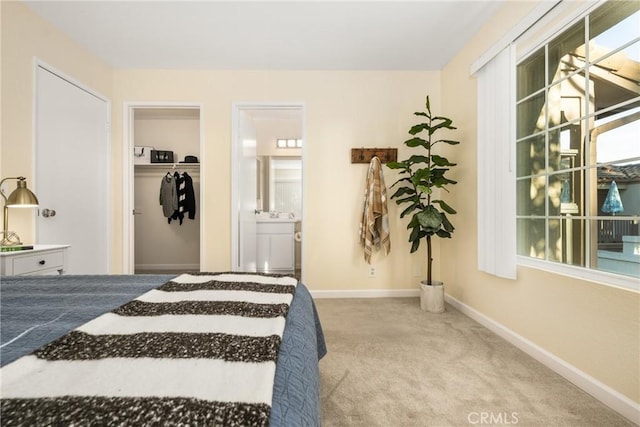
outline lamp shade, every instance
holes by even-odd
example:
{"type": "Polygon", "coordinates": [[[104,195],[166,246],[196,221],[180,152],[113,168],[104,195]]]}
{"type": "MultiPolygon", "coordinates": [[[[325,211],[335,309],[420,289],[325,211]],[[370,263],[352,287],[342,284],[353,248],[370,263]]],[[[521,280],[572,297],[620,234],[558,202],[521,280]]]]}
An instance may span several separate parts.
{"type": "Polygon", "coordinates": [[[22,178],[17,181],[17,187],[8,197],[6,203],[6,207],[34,207],[39,204],[38,200],[34,193],[29,190],[26,185],[26,179],[22,178]]]}

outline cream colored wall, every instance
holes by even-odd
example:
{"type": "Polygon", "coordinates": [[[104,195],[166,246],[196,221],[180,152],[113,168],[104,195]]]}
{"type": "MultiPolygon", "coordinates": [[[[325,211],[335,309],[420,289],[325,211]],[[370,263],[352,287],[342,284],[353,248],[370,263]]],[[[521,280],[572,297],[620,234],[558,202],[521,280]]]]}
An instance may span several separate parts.
{"type": "Polygon", "coordinates": [[[200,124],[199,119],[173,118],[154,118],[134,119],[134,145],[150,146],[157,150],[165,150],[172,151],[174,155],[174,162],[178,162],[183,161],[186,155],[194,155],[199,158],[200,128],[200,124]]]}
{"type": "Polygon", "coordinates": [[[297,139],[302,137],[302,120],[299,118],[281,118],[277,119],[254,119],[254,124],[256,128],[257,150],[257,156],[302,156],[302,150],[295,148],[277,148],[276,143],[277,139],[297,139]]]}
{"type": "Polygon", "coordinates": [[[487,23],[479,33],[442,71],[443,114],[453,118],[459,129],[461,145],[452,149],[451,157],[461,165],[456,170],[456,176],[460,183],[452,192],[452,203],[460,213],[455,217],[457,228],[454,238],[442,243],[442,270],[448,293],[452,296],[498,322],[636,402],[640,402],[640,294],[632,292],[520,266],[515,281],[500,279],[480,272],[475,268],[477,261],[477,187],[476,81],[469,73],[471,63],[491,46],[516,22],[533,8],[537,3],[508,2],[491,22],[487,23]]]}
{"type": "MultiPolygon", "coordinates": [[[[407,130],[414,123],[413,112],[422,107],[425,95],[430,94],[436,106],[440,101],[440,72],[344,71],[238,71],[178,70],[117,70],[114,74],[113,111],[114,159],[120,159],[122,152],[122,104],[127,101],[148,101],[197,102],[203,105],[204,147],[202,176],[206,209],[204,247],[206,258],[202,267],[206,270],[230,269],[231,263],[230,203],[231,175],[231,116],[233,102],[303,102],[306,107],[306,139],[304,173],[304,191],[306,207],[303,235],[305,246],[304,260],[305,280],[312,289],[399,289],[416,288],[418,279],[413,276],[415,264],[423,272],[424,254],[409,256],[405,221],[400,221],[395,204],[390,205],[392,252],[388,257],[376,253],[373,260],[378,272],[377,278],[368,278],[368,271],[358,241],[358,225],[367,166],[350,164],[350,148],[355,147],[399,147],[400,156],[406,155],[402,142],[408,138],[407,130]]],[[[385,169],[388,186],[395,180],[392,170],[385,169]]],[[[114,177],[121,176],[120,161],[114,161],[114,177]]],[[[114,199],[115,210],[121,209],[121,200],[114,199]]],[[[115,235],[114,247],[121,247],[121,240],[115,235]]],[[[117,264],[115,272],[123,267],[117,264]]]]}
{"type": "MultiPolygon", "coordinates": [[[[2,124],[0,146],[0,159],[2,176],[25,176],[31,189],[37,194],[37,189],[34,185],[34,160],[33,111],[34,87],[34,57],[81,82],[86,86],[109,98],[111,94],[112,70],[69,39],[57,29],[41,19],[22,3],[15,1],[1,1],[1,47],[2,65],[1,84],[2,124]]],[[[12,209],[10,217],[9,229],[16,231],[24,242],[34,242],[34,210],[12,209]]]]}

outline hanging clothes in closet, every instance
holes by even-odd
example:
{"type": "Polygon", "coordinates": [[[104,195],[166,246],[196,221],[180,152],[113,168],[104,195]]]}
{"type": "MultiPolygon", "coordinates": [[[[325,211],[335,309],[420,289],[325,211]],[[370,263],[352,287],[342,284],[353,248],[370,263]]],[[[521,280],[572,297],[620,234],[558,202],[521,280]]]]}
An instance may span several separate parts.
{"type": "Polygon", "coordinates": [[[193,185],[193,179],[186,171],[181,174],[176,171],[172,177],[169,172],[162,180],[160,192],[160,203],[163,207],[163,213],[170,224],[172,220],[178,220],[181,226],[185,215],[191,220],[195,219],[196,209],[196,204],[195,193],[193,185]],[[175,191],[175,204],[173,196],[175,191]]]}
{"type": "Polygon", "coordinates": [[[174,176],[169,172],[162,178],[160,189],[159,200],[160,205],[163,207],[163,212],[164,216],[170,219],[178,208],[178,198],[176,182],[174,180],[174,176]]]}

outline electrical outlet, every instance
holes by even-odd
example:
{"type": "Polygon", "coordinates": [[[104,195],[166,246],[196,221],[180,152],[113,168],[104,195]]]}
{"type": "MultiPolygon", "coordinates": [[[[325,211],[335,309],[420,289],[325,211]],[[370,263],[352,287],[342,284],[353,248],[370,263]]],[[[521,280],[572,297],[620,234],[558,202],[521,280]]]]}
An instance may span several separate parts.
{"type": "Polygon", "coordinates": [[[413,271],[414,278],[415,277],[421,277],[422,275],[422,268],[420,264],[414,264],[413,271]]]}
{"type": "Polygon", "coordinates": [[[376,268],[373,266],[369,266],[368,277],[370,278],[372,278],[376,277],[377,271],[376,273],[376,268]]]}

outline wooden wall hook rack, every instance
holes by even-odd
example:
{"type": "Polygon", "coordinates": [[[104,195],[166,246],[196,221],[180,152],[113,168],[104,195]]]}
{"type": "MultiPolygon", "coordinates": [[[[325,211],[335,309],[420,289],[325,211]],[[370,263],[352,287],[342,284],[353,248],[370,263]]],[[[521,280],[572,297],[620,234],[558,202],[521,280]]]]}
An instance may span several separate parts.
{"type": "Polygon", "coordinates": [[[351,163],[355,164],[358,163],[370,163],[371,159],[375,156],[379,158],[382,164],[383,163],[393,162],[397,161],[397,148],[351,148],[351,163]]]}

